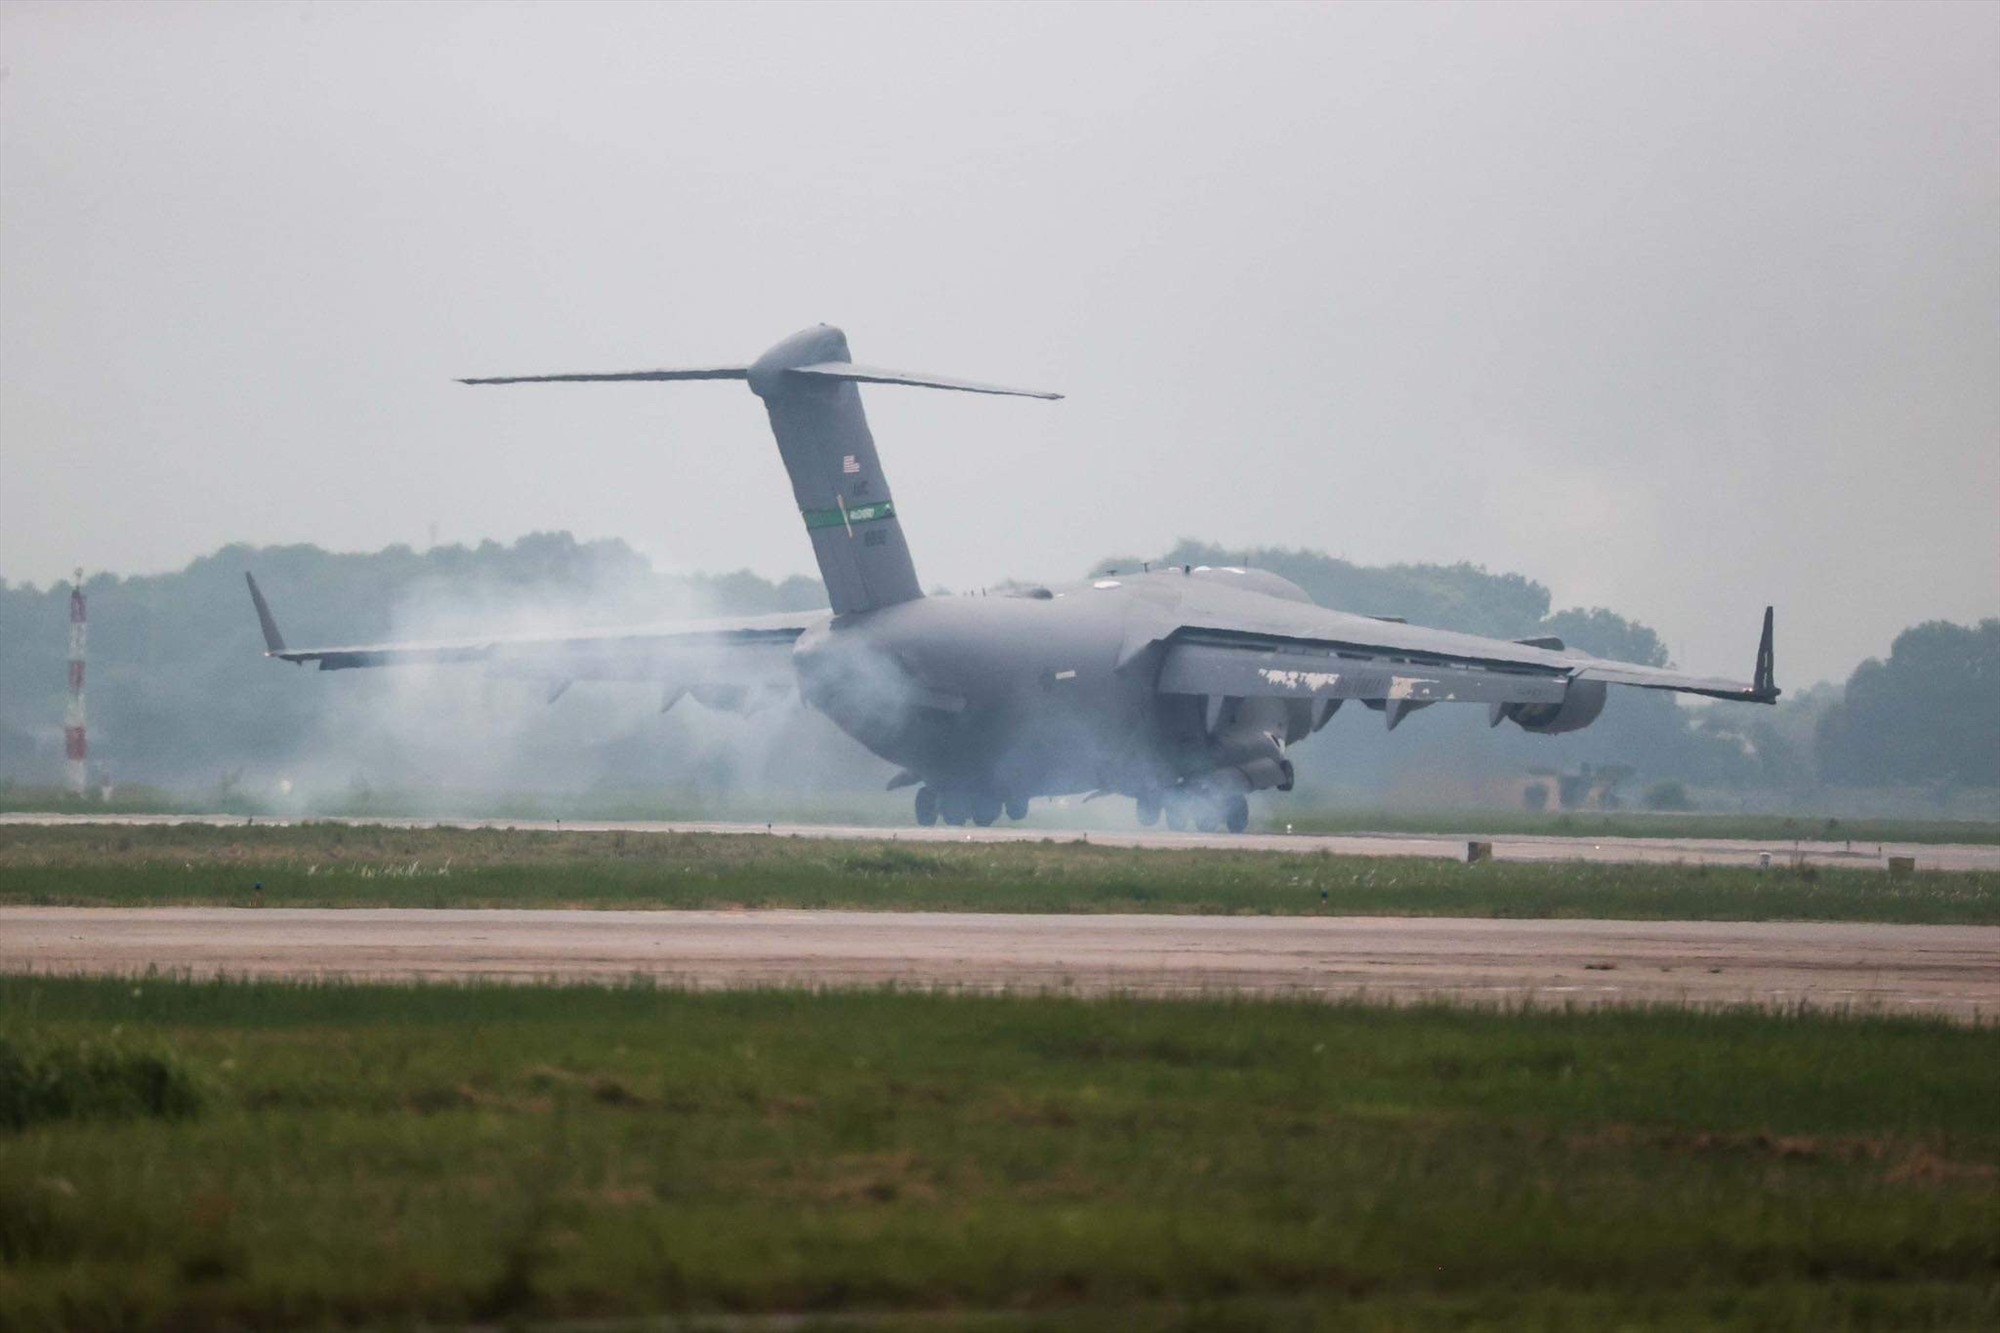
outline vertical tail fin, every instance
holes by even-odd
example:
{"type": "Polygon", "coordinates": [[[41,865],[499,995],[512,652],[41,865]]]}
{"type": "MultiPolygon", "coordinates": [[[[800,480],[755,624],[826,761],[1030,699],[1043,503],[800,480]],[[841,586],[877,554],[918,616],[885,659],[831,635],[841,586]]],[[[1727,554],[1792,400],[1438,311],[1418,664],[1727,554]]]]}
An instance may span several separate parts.
{"type": "Polygon", "coordinates": [[[1764,616],[1753,676],[1753,696],[1767,702],[1774,702],[1781,693],[1775,683],[1774,642],[1774,608],[1767,606],[1764,616]]]}
{"type": "Polygon", "coordinates": [[[836,616],[875,609],[922,597],[922,590],[855,384],[819,374],[805,375],[791,372],[849,362],[846,339],[839,329],[822,326],[799,333],[766,352],[750,369],[749,386],[762,398],[836,616]]]}
{"type": "Polygon", "coordinates": [[[246,583],[258,618],[268,654],[283,653],[287,648],[270,608],[252,574],[245,570],[246,583]]]}
{"type": "Polygon", "coordinates": [[[855,385],[862,383],[902,384],[979,393],[1057,399],[1060,395],[852,364],[842,330],[822,324],[799,333],[773,347],[751,365],[595,374],[569,374],[472,379],[461,382],[483,384],[553,381],[660,381],[745,378],[766,408],[836,616],[871,610],[920,598],[922,592],[855,385]]]}

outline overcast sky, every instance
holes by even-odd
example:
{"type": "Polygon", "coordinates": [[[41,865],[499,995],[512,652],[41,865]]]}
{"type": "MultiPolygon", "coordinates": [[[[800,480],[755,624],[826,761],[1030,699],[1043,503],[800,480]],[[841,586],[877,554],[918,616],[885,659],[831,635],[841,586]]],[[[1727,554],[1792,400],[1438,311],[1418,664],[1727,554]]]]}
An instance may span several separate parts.
{"type": "Polygon", "coordinates": [[[1547,582],[1560,605],[1603,604],[1656,626],[1686,668],[1747,673],[1761,606],[1779,604],[1781,681],[1841,676],[1915,620],[2000,615],[2000,6],[846,6],[10,4],[0,22],[0,577],[48,582],[76,565],[159,572],[232,540],[358,549],[559,529],[628,539],[664,568],[811,572],[811,555],[758,404],[740,384],[460,387],[451,377],[742,361],[804,324],[841,324],[859,361],[1065,391],[1061,404],[877,387],[863,393],[925,584],[1074,577],[1104,554],[1159,552],[1179,537],[1318,548],[1362,562],[1466,560],[1547,582]]]}

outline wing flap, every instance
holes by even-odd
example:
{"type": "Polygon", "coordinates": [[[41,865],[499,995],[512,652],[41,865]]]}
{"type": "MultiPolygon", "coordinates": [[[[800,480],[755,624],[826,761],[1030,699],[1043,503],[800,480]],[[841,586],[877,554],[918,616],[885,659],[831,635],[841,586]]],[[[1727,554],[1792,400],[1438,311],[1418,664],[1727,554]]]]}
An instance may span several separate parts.
{"type": "MultiPolygon", "coordinates": [[[[1541,703],[1559,702],[1570,680],[1587,680],[1739,701],[1771,703],[1779,697],[1773,670],[1772,611],[1766,610],[1753,682],[1696,675],[1554,647],[1556,640],[1512,641],[1389,623],[1297,603],[1274,604],[1252,623],[1232,624],[1214,617],[1188,618],[1162,633],[1158,619],[1149,624],[1145,638],[1165,644],[1159,687],[1163,692],[1337,699],[1541,703]]],[[[1127,645],[1126,660],[1136,657],[1145,644],[1127,645]]]]}
{"type": "Polygon", "coordinates": [[[326,671],[420,665],[481,664],[493,674],[567,682],[579,679],[662,681],[682,687],[764,688],[774,683],[791,683],[791,649],[799,637],[831,614],[819,612],[701,621],[626,629],[592,629],[566,633],[304,648],[287,647],[255,576],[245,576],[269,657],[326,671]]]}
{"type": "Polygon", "coordinates": [[[1562,672],[1497,669],[1471,665],[1421,664],[1275,644],[1181,642],[1168,645],[1157,688],[1163,693],[1375,701],[1515,703],[1560,703],[1568,681],[1562,672]]]}
{"type": "Polygon", "coordinates": [[[1777,696],[1775,686],[1767,690],[1758,685],[1725,678],[1699,677],[1662,669],[1598,659],[1581,663],[1576,671],[1579,678],[1642,688],[1686,693],[1721,699],[1751,702],[1774,702],[1777,696]]]}
{"type": "Polygon", "coordinates": [[[702,625],[617,631],[589,631],[566,635],[404,643],[280,650],[266,655],[327,670],[480,663],[496,674],[590,680],[632,680],[735,683],[791,671],[790,648],[808,625],[794,618],[787,624],[702,625]]]}

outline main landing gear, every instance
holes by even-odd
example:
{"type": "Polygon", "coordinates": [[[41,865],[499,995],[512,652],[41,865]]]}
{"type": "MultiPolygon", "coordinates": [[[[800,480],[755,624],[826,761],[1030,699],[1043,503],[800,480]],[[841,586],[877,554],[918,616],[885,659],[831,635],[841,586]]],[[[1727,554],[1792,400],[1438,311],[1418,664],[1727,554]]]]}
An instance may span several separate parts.
{"type": "Polygon", "coordinates": [[[1151,827],[1164,818],[1167,827],[1174,831],[1184,831],[1191,825],[1201,833],[1215,833],[1225,828],[1232,833],[1245,833],[1249,823],[1249,808],[1247,797],[1240,793],[1226,796],[1196,791],[1172,790],[1166,792],[1142,793],[1137,798],[1137,818],[1142,825],[1151,827]]]}
{"type": "MultiPolygon", "coordinates": [[[[1251,817],[1247,797],[1241,793],[1227,794],[1184,788],[1145,792],[1137,795],[1137,817],[1142,825],[1151,827],[1163,821],[1173,831],[1195,830],[1211,834],[1226,829],[1231,833],[1244,833],[1251,817]]],[[[1003,798],[957,790],[920,786],[914,794],[914,812],[917,825],[930,828],[941,822],[954,828],[971,823],[983,828],[995,824],[1003,813],[1011,820],[1023,820],[1029,811],[1028,797],[1003,798]]]]}
{"type": "Polygon", "coordinates": [[[1240,834],[1247,831],[1249,820],[1249,810],[1247,797],[1239,794],[1230,798],[1226,805],[1224,816],[1224,825],[1231,834],[1240,834]]]}
{"type": "Polygon", "coordinates": [[[916,790],[914,801],[916,823],[924,827],[934,826],[941,820],[949,826],[962,826],[968,822],[987,828],[997,822],[1003,812],[1012,820],[1023,820],[1028,812],[1028,798],[1021,797],[1004,800],[994,796],[921,786],[916,790]]]}

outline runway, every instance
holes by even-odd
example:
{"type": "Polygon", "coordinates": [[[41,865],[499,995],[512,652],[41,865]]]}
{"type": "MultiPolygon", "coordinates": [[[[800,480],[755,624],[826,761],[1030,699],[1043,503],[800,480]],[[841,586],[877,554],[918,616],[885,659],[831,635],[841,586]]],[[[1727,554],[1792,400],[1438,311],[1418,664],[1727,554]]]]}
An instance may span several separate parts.
{"type": "MultiPolygon", "coordinates": [[[[851,840],[893,839],[912,842],[1004,842],[1085,839],[1096,845],[1161,850],[1200,849],[1463,860],[1470,840],[1491,842],[1495,860],[1534,863],[1573,862],[1757,866],[1767,857],[1775,865],[1799,863],[1831,868],[1883,869],[1888,857],[1910,857],[1919,871],[2000,872],[2000,845],[1624,837],[1620,838],[1480,833],[1475,826],[1462,834],[1206,834],[1160,830],[1107,831],[1025,825],[961,828],[616,820],[433,819],[372,817],[313,821],[396,827],[504,828],[542,831],[735,834],[851,840]]],[[[282,826],[299,820],[236,816],[0,814],[0,826],[203,824],[217,827],[282,826]]]]}
{"type": "Polygon", "coordinates": [[[1974,1023],[2000,1016],[2000,927],[1807,923],[1659,922],[1410,918],[1027,915],[821,911],[619,911],[0,908],[0,972],[138,975],[152,968],[198,976],[608,982],[637,977],[696,988],[905,986],[928,989],[1162,996],[1235,993],[1406,1002],[1439,998],[1484,1004],[1766,1006],[1937,1015],[1974,1023]]]}

